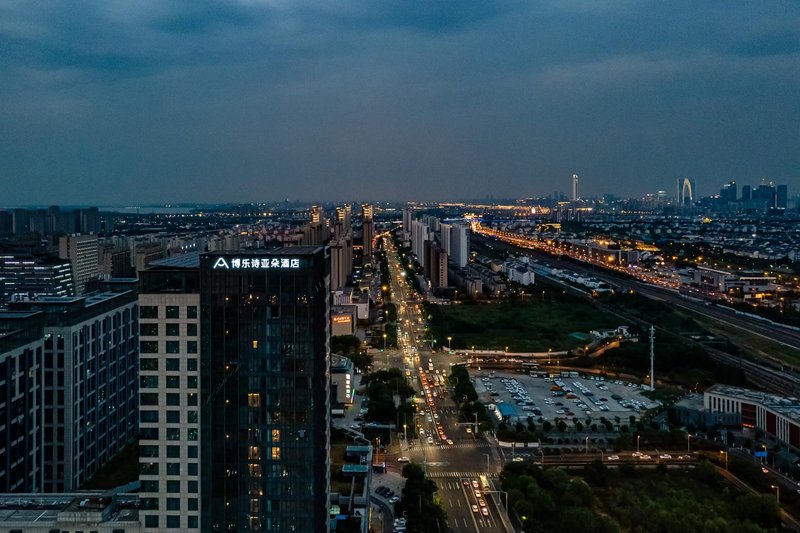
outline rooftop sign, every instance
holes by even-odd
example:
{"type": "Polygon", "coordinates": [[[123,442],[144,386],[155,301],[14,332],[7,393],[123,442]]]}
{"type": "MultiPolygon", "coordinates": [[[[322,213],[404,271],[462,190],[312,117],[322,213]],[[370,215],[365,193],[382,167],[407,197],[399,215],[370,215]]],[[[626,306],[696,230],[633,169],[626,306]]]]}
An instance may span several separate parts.
{"type": "Polygon", "coordinates": [[[287,269],[300,269],[300,259],[296,258],[267,258],[245,257],[218,257],[214,263],[211,269],[237,270],[241,270],[245,269],[250,270],[287,269]]]}

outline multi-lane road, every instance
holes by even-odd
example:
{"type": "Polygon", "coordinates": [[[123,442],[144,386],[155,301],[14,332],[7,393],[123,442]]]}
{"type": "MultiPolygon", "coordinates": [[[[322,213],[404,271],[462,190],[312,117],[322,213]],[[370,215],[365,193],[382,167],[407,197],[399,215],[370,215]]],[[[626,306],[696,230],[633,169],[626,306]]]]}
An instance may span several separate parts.
{"type": "Polygon", "coordinates": [[[472,532],[476,531],[507,532],[512,529],[500,504],[503,497],[496,489],[496,477],[502,466],[502,456],[497,447],[480,436],[476,438],[471,426],[460,421],[458,407],[451,398],[447,381],[451,365],[459,360],[457,356],[443,352],[432,353],[423,343],[424,321],[419,304],[413,298],[413,290],[406,281],[396,251],[387,238],[392,298],[398,309],[398,350],[388,350],[376,357],[375,366],[402,368],[409,381],[418,392],[416,421],[401,421],[402,432],[407,436],[401,442],[401,455],[422,466],[429,477],[436,481],[442,506],[447,514],[449,527],[455,532],[472,532]]]}

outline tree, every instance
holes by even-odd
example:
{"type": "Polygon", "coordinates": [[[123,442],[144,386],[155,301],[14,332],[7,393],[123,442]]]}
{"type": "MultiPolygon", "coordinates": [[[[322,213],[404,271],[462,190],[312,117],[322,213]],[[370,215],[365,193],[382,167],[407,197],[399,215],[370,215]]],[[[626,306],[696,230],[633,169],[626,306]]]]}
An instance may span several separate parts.
{"type": "Polygon", "coordinates": [[[561,433],[565,432],[567,428],[567,424],[562,420],[559,420],[558,424],[557,425],[558,429],[561,433]]]}
{"type": "Polygon", "coordinates": [[[775,528],[779,527],[781,522],[779,508],[775,499],[772,495],[766,494],[748,494],[740,496],[736,500],[736,511],[739,518],[743,520],[748,520],[764,528],[775,528]]]}
{"type": "Polygon", "coordinates": [[[548,432],[551,431],[552,427],[552,423],[550,421],[546,420],[544,420],[542,424],[542,428],[544,432],[548,432]]]}

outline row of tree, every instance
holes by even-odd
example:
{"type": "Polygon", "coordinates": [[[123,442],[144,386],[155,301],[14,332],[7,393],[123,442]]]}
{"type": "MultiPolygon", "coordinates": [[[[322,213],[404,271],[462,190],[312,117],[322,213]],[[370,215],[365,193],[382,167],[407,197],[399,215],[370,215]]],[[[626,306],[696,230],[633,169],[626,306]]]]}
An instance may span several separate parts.
{"type": "Polygon", "coordinates": [[[402,474],[406,481],[402,493],[402,501],[395,506],[396,513],[406,517],[406,533],[444,533],[448,530],[446,513],[437,502],[437,486],[435,482],[425,477],[423,469],[417,464],[409,463],[402,469],[402,474]]]}

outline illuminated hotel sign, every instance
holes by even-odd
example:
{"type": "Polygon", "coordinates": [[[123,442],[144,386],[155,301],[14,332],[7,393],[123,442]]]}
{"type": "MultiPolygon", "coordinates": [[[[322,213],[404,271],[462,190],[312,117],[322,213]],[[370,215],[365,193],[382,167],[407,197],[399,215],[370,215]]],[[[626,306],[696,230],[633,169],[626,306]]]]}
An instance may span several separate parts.
{"type": "Polygon", "coordinates": [[[287,269],[300,269],[300,259],[296,258],[265,258],[243,257],[218,257],[211,268],[214,269],[239,270],[246,269],[250,270],[287,269]]]}
{"type": "Polygon", "coordinates": [[[334,315],[333,314],[332,319],[335,324],[347,324],[351,323],[351,316],[349,315],[334,315]]]}

